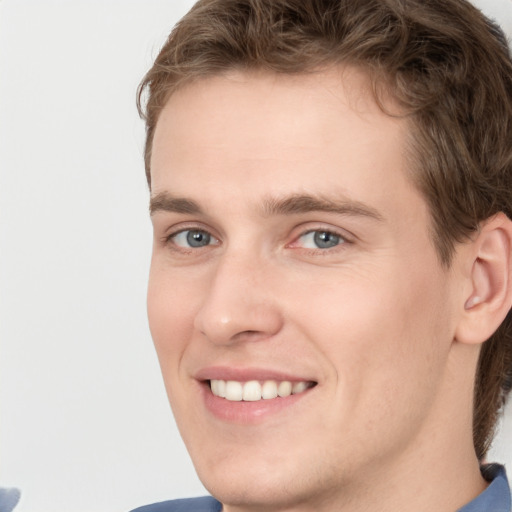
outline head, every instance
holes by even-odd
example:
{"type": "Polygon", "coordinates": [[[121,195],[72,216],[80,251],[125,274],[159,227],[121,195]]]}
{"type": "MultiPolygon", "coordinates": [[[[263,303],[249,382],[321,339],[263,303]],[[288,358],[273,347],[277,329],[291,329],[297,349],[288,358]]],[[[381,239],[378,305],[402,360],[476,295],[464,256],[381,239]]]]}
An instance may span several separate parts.
{"type": "MultiPolygon", "coordinates": [[[[242,84],[252,81],[278,91],[284,83],[299,97],[305,84],[314,88],[316,78],[322,75],[329,90],[335,90],[336,76],[348,102],[362,102],[362,113],[371,112],[376,123],[387,119],[401,141],[403,175],[427,209],[425,228],[441,275],[464,274],[456,259],[494,222],[507,222],[512,216],[512,66],[506,42],[501,32],[475,8],[463,0],[383,0],[346,1],[342,0],[204,0],[198,2],[174,29],[140,87],[140,96],[148,94],[143,114],[147,127],[145,160],[148,183],[152,189],[155,159],[162,170],[162,158],[154,153],[155,134],[163,117],[172,123],[173,101],[188,102],[195,94],[205,98],[227,86],[235,99],[242,84]],[[369,106],[369,97],[381,114],[369,106]]],[[[492,439],[497,418],[512,384],[512,319],[506,299],[490,324],[473,318],[472,329],[467,321],[460,337],[480,348],[474,375],[474,399],[472,404],[474,448],[479,459],[484,457],[492,439]]],[[[473,309],[481,298],[474,294],[467,299],[468,310],[473,309]]],[[[196,205],[182,204],[179,211],[193,213],[196,205]]],[[[262,100],[266,95],[253,89],[252,97],[262,100]]],[[[449,296],[456,291],[448,287],[442,292],[449,296]]],[[[181,114],[180,107],[175,105],[178,119],[181,114]]],[[[180,132],[164,130],[167,135],[180,132]]],[[[160,153],[164,135],[160,135],[160,153]]],[[[433,308],[429,314],[441,313],[433,308]]]]}

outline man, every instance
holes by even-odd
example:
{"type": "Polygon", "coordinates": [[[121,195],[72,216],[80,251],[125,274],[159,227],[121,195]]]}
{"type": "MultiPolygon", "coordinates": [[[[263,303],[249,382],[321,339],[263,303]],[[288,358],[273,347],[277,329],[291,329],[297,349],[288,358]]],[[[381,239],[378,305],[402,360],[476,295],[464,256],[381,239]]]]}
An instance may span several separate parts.
{"type": "Polygon", "coordinates": [[[510,511],[510,493],[503,467],[484,465],[496,421],[512,382],[512,273],[512,65],[502,33],[465,0],[202,0],[177,24],[140,88],[148,94],[144,114],[147,125],[146,170],[150,187],[154,242],[148,297],[149,321],[172,410],[199,476],[213,497],[166,502],[138,509],[142,511],[348,511],[510,511]]]}

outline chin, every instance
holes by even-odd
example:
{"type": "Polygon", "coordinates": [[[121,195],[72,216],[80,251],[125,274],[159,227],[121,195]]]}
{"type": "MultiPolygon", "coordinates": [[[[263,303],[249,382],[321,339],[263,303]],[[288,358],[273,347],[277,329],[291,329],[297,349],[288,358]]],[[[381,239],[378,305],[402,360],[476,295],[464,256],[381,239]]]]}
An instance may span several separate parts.
{"type": "Polygon", "coordinates": [[[292,481],[282,478],[269,481],[268,476],[264,479],[262,475],[245,477],[238,477],[231,480],[226,474],[217,478],[202,480],[209,493],[223,504],[234,507],[259,509],[269,511],[273,509],[284,509],[304,502],[312,498],[296,480],[292,481]]]}
{"type": "Polygon", "coordinates": [[[299,463],[284,447],[276,457],[276,451],[265,450],[262,446],[259,454],[250,456],[242,450],[238,450],[240,456],[223,457],[214,464],[204,464],[197,460],[196,469],[203,484],[210,494],[222,503],[233,507],[261,509],[266,511],[289,508],[310,502],[314,504],[330,495],[330,490],[339,488],[339,471],[335,482],[330,481],[326,473],[322,479],[322,471],[325,467],[320,458],[315,457],[315,461],[310,464],[304,460],[299,463]]]}

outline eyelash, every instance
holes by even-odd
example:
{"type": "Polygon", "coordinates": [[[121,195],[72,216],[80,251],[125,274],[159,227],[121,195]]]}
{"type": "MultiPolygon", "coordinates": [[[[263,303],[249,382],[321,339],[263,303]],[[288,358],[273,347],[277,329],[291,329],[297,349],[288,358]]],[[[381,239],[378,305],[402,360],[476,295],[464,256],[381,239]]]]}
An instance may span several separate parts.
{"type": "MultiPolygon", "coordinates": [[[[310,235],[314,235],[313,242],[318,246],[320,241],[316,240],[317,235],[327,235],[327,238],[331,238],[331,237],[335,239],[335,244],[328,247],[303,247],[304,249],[312,251],[318,251],[324,253],[328,251],[332,251],[336,250],[340,246],[348,243],[347,237],[336,231],[331,229],[314,229],[306,231],[298,236],[295,241],[288,245],[288,247],[294,247],[298,242],[300,240],[310,235]]],[[[330,243],[328,239],[326,243],[330,243]]]]}
{"type": "MultiPolygon", "coordinates": [[[[187,227],[171,233],[163,238],[163,242],[174,250],[182,252],[189,253],[199,249],[204,249],[212,245],[217,245],[221,242],[207,230],[199,228],[187,227]],[[194,233],[208,237],[215,242],[204,245],[196,247],[179,245],[176,242],[177,237],[187,233],[194,233]]],[[[310,229],[300,233],[291,243],[286,244],[286,248],[293,248],[298,247],[299,241],[308,235],[317,234],[323,234],[331,236],[338,240],[336,244],[329,247],[302,247],[302,249],[311,253],[330,253],[341,249],[341,247],[352,242],[346,235],[333,229],[321,228],[310,229]]]]}
{"type": "Polygon", "coordinates": [[[190,247],[185,247],[176,243],[177,236],[183,235],[187,233],[193,233],[205,236],[214,241],[219,242],[211,233],[204,229],[190,227],[188,228],[181,229],[168,235],[164,237],[164,241],[166,245],[169,245],[178,251],[182,251],[189,252],[207,247],[210,245],[217,245],[208,243],[207,245],[203,246],[196,247],[188,246],[190,247]]]}

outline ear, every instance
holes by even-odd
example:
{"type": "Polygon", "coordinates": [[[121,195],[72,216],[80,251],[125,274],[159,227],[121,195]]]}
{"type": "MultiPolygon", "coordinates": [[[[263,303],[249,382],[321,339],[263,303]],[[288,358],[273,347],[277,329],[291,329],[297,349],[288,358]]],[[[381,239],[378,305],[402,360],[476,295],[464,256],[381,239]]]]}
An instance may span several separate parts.
{"type": "Polygon", "coordinates": [[[483,343],[496,331],[512,307],[512,222],[504,213],[500,213],[483,222],[477,235],[470,243],[470,270],[461,308],[463,309],[455,334],[455,340],[460,343],[473,344],[483,343]]]}

